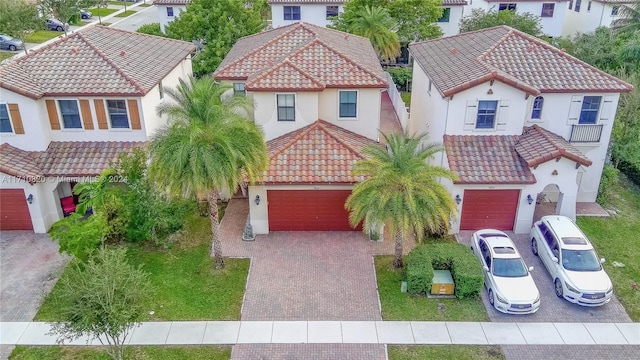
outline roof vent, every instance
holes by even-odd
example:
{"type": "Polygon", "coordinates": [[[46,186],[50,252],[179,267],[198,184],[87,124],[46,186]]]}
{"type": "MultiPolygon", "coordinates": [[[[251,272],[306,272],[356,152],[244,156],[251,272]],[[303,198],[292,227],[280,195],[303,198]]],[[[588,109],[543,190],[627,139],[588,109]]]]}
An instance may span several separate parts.
{"type": "Polygon", "coordinates": [[[453,48],[450,50],[452,54],[457,54],[457,52],[458,52],[456,48],[453,48]]]}
{"type": "Polygon", "coordinates": [[[126,51],[122,50],[120,53],[120,56],[124,56],[122,57],[126,56],[126,51]]]}

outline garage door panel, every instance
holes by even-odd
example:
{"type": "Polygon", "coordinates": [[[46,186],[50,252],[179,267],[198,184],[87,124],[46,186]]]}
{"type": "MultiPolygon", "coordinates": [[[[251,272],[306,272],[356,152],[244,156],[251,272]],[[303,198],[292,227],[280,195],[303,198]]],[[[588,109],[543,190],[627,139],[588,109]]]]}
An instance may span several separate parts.
{"type": "Polygon", "coordinates": [[[350,231],[355,230],[348,224],[348,213],[344,208],[345,201],[350,194],[351,190],[269,190],[267,195],[268,201],[269,223],[270,231],[350,231]]]}
{"type": "Polygon", "coordinates": [[[24,191],[23,189],[2,189],[0,192],[0,230],[33,230],[32,222],[24,191]]]}
{"type": "Polygon", "coordinates": [[[464,201],[462,209],[461,230],[476,230],[486,228],[494,228],[500,230],[512,230],[514,225],[520,193],[520,190],[464,190],[464,201]]]}

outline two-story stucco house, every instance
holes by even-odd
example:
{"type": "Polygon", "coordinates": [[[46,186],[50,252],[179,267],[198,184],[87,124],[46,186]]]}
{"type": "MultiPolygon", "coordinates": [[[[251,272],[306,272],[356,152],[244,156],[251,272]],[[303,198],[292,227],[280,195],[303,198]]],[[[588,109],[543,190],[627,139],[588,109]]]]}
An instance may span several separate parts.
{"type": "Polygon", "coordinates": [[[290,25],[296,22],[301,21],[325,27],[331,23],[331,17],[337,16],[344,11],[344,0],[267,0],[271,8],[272,28],[290,25]]]}
{"type": "Polygon", "coordinates": [[[71,185],[76,182],[87,181],[101,173],[120,152],[143,146],[150,136],[167,121],[156,114],[156,105],[164,99],[163,87],[176,87],[180,78],[185,79],[192,74],[191,54],[195,49],[191,43],[124,31],[102,26],[91,26],[30,53],[0,68],[0,155],[1,229],[32,229],[36,232],[47,232],[52,223],[64,216],[59,199],[71,196],[71,185]]]}
{"type": "Polygon", "coordinates": [[[635,0],[595,0],[591,1],[585,0],[569,0],[567,15],[563,31],[563,36],[574,36],[578,33],[588,33],[592,32],[599,26],[610,27],[614,21],[620,17],[619,11],[620,5],[626,5],[633,4],[635,0]]]}
{"type": "Polygon", "coordinates": [[[385,75],[369,40],[361,37],[301,22],[239,39],[214,74],[214,79],[231,83],[235,91],[254,100],[254,120],[264,131],[270,158],[269,168],[262,182],[249,187],[250,216],[254,231],[259,234],[282,230],[352,230],[344,203],[358,179],[351,174],[351,167],[355,161],[363,158],[361,151],[364,146],[377,143],[381,126],[381,93],[388,87],[385,75]]]}
{"type": "Polygon", "coordinates": [[[165,28],[170,22],[179,17],[180,13],[186,11],[186,6],[191,3],[191,0],[154,0],[152,5],[156,6],[161,30],[165,34],[165,28]]]}
{"type": "Polygon", "coordinates": [[[465,0],[443,0],[442,3],[443,12],[442,16],[438,19],[436,24],[440,27],[443,33],[443,36],[449,36],[454,35],[459,33],[459,23],[462,18],[465,14],[464,12],[465,8],[469,3],[465,0]]]}
{"type": "Polygon", "coordinates": [[[409,45],[410,51],[415,60],[409,132],[428,132],[430,141],[444,143],[445,152],[432,161],[458,173],[460,179],[448,185],[451,195],[458,203],[459,215],[452,225],[452,231],[491,228],[527,233],[531,225],[537,198],[557,203],[555,213],[572,217],[576,216],[576,202],[595,202],[620,93],[632,91],[632,86],[595,68],[536,38],[505,26],[492,28],[409,45]]]}

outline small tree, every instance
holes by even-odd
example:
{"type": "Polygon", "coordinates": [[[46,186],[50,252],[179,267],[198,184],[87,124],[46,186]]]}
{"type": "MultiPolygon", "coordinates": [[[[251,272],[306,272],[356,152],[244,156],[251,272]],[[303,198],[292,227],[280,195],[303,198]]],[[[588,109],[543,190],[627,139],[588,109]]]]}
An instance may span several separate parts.
{"type": "MultiPolygon", "coordinates": [[[[30,32],[42,29],[44,26],[44,20],[38,17],[38,9],[36,4],[22,0],[4,0],[0,2],[0,30],[24,42],[25,44],[27,36],[30,32]]],[[[26,55],[27,53],[26,45],[24,49],[26,55]]]]}
{"type": "Polygon", "coordinates": [[[140,267],[133,267],[126,261],[126,249],[103,249],[98,253],[91,257],[85,265],[75,260],[66,275],[60,279],[59,291],[55,293],[54,299],[60,307],[61,322],[53,323],[51,333],[58,336],[58,341],[73,340],[85,335],[97,338],[102,344],[107,346],[107,352],[113,359],[122,360],[125,341],[132,327],[141,321],[145,312],[143,305],[144,299],[152,297],[153,291],[147,275],[140,267]]]}
{"type": "Polygon", "coordinates": [[[103,243],[108,232],[109,227],[105,218],[98,214],[92,216],[86,219],[81,215],[75,212],[68,216],[54,223],[49,233],[52,240],[58,242],[60,253],[65,253],[78,259],[84,261],[98,249],[99,245],[103,243]]]}
{"type": "Polygon", "coordinates": [[[502,25],[506,25],[531,35],[539,37],[542,33],[542,29],[540,23],[540,17],[527,12],[525,13],[518,13],[514,11],[506,10],[498,11],[492,10],[486,11],[482,9],[472,9],[470,15],[463,17],[460,21],[460,32],[463,33],[492,27],[502,25]]]}
{"type": "MultiPolygon", "coordinates": [[[[80,7],[79,0],[40,0],[39,3],[40,8],[44,14],[48,17],[53,17],[65,23],[70,23],[73,17],[78,16],[80,7]]],[[[64,29],[65,35],[67,35],[68,29],[65,25],[64,29]]]]}

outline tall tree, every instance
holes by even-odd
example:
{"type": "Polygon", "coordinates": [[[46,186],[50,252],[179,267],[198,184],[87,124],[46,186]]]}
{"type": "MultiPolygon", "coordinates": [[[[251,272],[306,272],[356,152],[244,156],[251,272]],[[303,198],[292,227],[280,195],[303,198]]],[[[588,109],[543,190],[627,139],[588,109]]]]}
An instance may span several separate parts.
{"type": "Polygon", "coordinates": [[[198,80],[181,81],[176,89],[167,89],[166,93],[173,101],[160,104],[157,109],[158,114],[169,116],[169,124],[163,127],[154,137],[150,146],[151,165],[150,173],[161,189],[167,189],[174,194],[180,194],[185,197],[195,197],[208,200],[213,240],[213,251],[216,267],[220,268],[224,266],[219,228],[218,207],[219,191],[227,189],[233,191],[244,181],[243,176],[251,183],[263,176],[268,164],[268,156],[263,135],[260,130],[250,119],[252,112],[252,103],[245,97],[228,95],[231,86],[215,83],[209,76],[198,80]]]}
{"type": "Polygon", "coordinates": [[[193,59],[193,67],[194,75],[200,77],[213,72],[221,62],[235,43],[239,38],[257,33],[264,29],[266,24],[262,16],[263,10],[267,7],[266,0],[193,0],[180,15],[165,28],[168,37],[190,41],[201,41],[204,45],[203,51],[193,59]]]}
{"type": "Polygon", "coordinates": [[[373,146],[366,147],[362,152],[368,157],[355,163],[353,173],[358,176],[366,176],[365,180],[355,186],[346,203],[346,208],[350,211],[349,220],[354,226],[362,222],[365,229],[385,223],[395,238],[395,254],[394,267],[403,267],[402,259],[404,238],[410,231],[415,233],[419,240],[423,237],[425,232],[442,233],[448,229],[450,219],[456,212],[456,205],[446,188],[439,180],[444,179],[455,180],[457,175],[444,167],[429,165],[428,160],[437,153],[442,151],[442,147],[432,144],[424,146],[422,144],[425,134],[413,137],[394,133],[384,135],[388,148],[373,146]]]}
{"type": "Polygon", "coordinates": [[[347,32],[367,38],[371,41],[373,47],[380,59],[387,61],[394,59],[400,54],[400,45],[397,34],[391,30],[396,27],[387,10],[381,7],[372,7],[366,6],[358,10],[357,17],[348,26],[349,28],[347,32]]]}
{"type": "MultiPolygon", "coordinates": [[[[26,43],[27,36],[30,32],[42,29],[45,21],[38,16],[38,9],[36,4],[22,0],[2,0],[0,3],[0,29],[4,32],[26,43]]],[[[24,49],[26,55],[27,53],[26,45],[24,49]]]]}
{"type": "Polygon", "coordinates": [[[460,21],[460,32],[463,33],[488,28],[501,25],[506,25],[531,35],[536,36],[542,35],[542,28],[540,22],[540,17],[527,12],[523,13],[518,13],[515,11],[505,10],[499,11],[491,10],[487,11],[477,8],[471,10],[471,14],[463,17],[460,21]]]}
{"type": "Polygon", "coordinates": [[[619,4],[618,17],[612,24],[612,28],[615,32],[631,34],[640,31],[640,0],[635,0],[635,2],[626,4],[619,4]]]}
{"type": "MultiPolygon", "coordinates": [[[[80,7],[79,0],[39,0],[39,7],[46,17],[52,17],[57,19],[66,24],[70,23],[74,16],[78,17],[80,7]]],[[[64,28],[65,36],[69,32],[67,27],[64,28]]]]}

